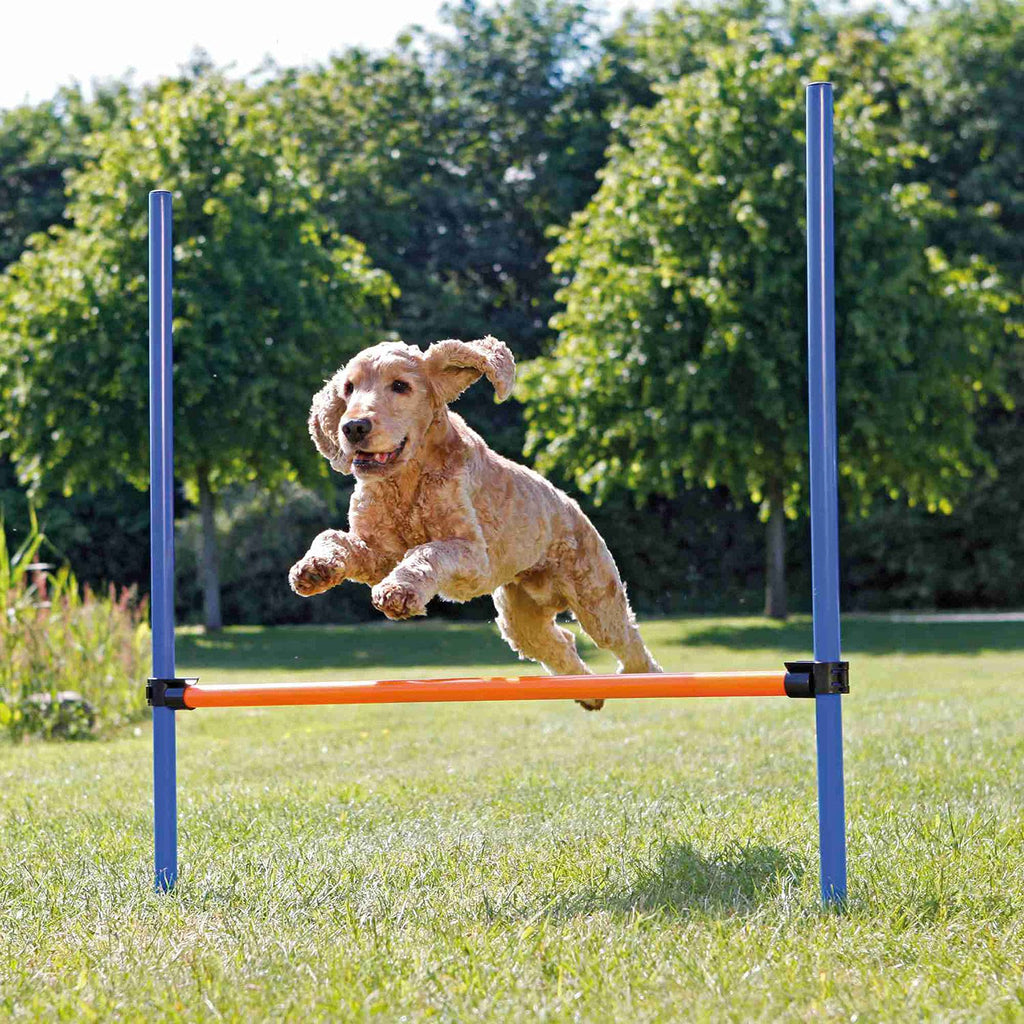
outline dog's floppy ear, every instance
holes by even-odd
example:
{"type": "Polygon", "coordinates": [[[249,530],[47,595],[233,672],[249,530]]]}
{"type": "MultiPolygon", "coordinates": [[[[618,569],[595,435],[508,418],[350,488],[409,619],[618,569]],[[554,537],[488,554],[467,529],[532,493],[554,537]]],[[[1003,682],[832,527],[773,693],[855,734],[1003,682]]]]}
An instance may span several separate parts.
{"type": "Polygon", "coordinates": [[[515,380],[515,362],[511,351],[503,342],[489,336],[475,341],[444,340],[436,342],[429,347],[425,355],[425,364],[434,386],[443,402],[450,403],[482,375],[486,376],[495,389],[497,401],[502,401],[511,394],[515,380]]]}
{"type": "Polygon", "coordinates": [[[339,426],[347,406],[345,399],[336,385],[339,375],[336,375],[314,396],[308,420],[309,433],[318,451],[329,460],[332,468],[345,474],[351,470],[351,457],[346,455],[340,445],[338,438],[339,426]]]}

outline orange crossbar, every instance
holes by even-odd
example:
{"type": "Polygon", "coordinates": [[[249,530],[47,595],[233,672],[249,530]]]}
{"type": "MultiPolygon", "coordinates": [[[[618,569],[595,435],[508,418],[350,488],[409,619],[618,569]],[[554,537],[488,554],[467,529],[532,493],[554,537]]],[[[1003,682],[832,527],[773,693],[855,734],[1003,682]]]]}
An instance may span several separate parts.
{"type": "Polygon", "coordinates": [[[384,680],[353,682],[292,682],[252,684],[192,684],[185,686],[183,699],[187,708],[482,701],[575,699],[580,698],[663,698],[729,696],[785,696],[785,671],[750,671],[744,672],[638,674],[457,678],[418,680],[384,680]]]}

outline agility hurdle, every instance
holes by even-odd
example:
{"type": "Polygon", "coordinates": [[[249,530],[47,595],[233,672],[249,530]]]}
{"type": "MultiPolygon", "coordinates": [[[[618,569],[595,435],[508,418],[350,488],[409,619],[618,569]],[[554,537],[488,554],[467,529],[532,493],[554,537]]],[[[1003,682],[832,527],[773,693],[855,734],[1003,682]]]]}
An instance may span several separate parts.
{"type": "Polygon", "coordinates": [[[169,891],[178,880],[175,713],[205,708],[477,701],[785,696],[815,700],[821,892],[825,904],[842,904],[847,892],[841,696],[849,691],[847,663],[841,660],[838,557],[837,443],[835,405],[832,86],[827,82],[807,86],[807,153],[808,352],[814,660],[786,662],[784,670],[618,675],[475,677],[423,680],[218,684],[175,676],[173,582],[172,204],[170,192],[152,191],[149,198],[149,234],[151,538],[153,673],[146,686],[153,715],[155,882],[158,891],[169,891]]]}
{"type": "Polygon", "coordinates": [[[651,698],[723,696],[811,696],[814,683],[811,677],[813,663],[789,663],[786,671],[697,673],[673,673],[507,677],[457,677],[420,680],[397,679],[354,682],[297,682],[242,684],[201,684],[198,679],[183,679],[172,685],[166,680],[150,680],[147,697],[175,710],[191,710],[204,707],[253,707],[340,704],[361,704],[528,700],[571,700],[584,695],[588,698],[651,698]]]}

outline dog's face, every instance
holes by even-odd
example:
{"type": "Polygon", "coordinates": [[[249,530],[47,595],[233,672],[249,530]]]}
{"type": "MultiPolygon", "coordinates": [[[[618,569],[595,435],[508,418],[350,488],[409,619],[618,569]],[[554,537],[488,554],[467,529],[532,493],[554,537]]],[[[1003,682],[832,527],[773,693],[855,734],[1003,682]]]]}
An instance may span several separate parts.
{"type": "Polygon", "coordinates": [[[335,470],[364,479],[382,478],[393,474],[421,453],[431,427],[448,404],[483,374],[494,384],[499,401],[508,396],[514,383],[515,367],[511,351],[493,337],[474,342],[444,341],[431,345],[426,352],[404,343],[386,342],[362,351],[334,375],[314,398],[308,425],[313,442],[335,470]]]}

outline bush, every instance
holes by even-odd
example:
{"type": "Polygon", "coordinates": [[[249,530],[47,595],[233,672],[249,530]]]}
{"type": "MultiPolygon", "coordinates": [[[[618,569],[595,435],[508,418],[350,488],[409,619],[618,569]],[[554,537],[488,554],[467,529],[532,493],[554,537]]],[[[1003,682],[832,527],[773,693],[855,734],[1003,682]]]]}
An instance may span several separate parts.
{"type": "Polygon", "coordinates": [[[134,588],[110,589],[100,597],[88,587],[81,587],[68,567],[55,571],[35,561],[43,540],[33,516],[29,537],[12,556],[7,545],[6,532],[0,525],[0,727],[16,739],[30,733],[47,737],[79,738],[140,718],[146,711],[144,692],[150,646],[145,602],[138,599],[134,588]]]}

